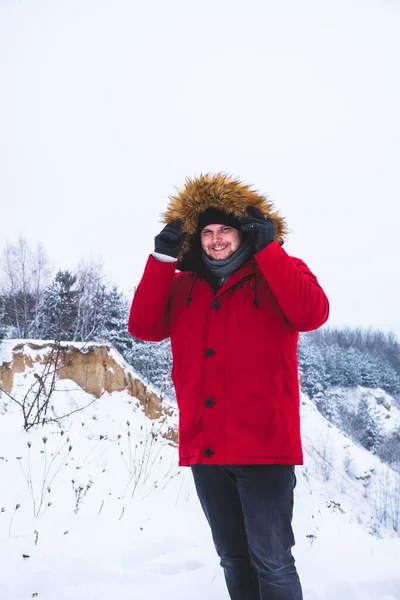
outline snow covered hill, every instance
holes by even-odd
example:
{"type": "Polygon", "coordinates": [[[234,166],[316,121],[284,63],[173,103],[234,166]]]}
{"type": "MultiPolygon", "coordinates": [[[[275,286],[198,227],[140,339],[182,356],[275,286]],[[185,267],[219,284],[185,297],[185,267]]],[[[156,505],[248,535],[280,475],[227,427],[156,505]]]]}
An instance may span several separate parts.
{"type": "MultiPolygon", "coordinates": [[[[51,417],[70,414],[59,421],[50,420],[46,425],[25,430],[21,407],[4,392],[0,396],[0,471],[2,484],[0,494],[0,599],[19,600],[36,597],[40,600],[104,600],[115,597],[125,600],[191,599],[196,600],[227,598],[225,586],[208,528],[196,498],[189,469],[177,467],[177,450],[171,433],[178,418],[174,407],[150,416],[146,403],[137,399],[128,388],[92,394],[72,379],[60,378],[57,370],[52,401],[47,414],[51,417]]],[[[364,449],[358,446],[322,416],[308,398],[302,396],[302,413],[305,466],[297,469],[296,503],[294,524],[296,536],[295,553],[307,600],[400,600],[400,540],[398,536],[400,512],[400,477],[364,449]]],[[[36,342],[39,351],[26,346],[21,350],[31,358],[14,375],[9,395],[20,401],[42,373],[46,360],[35,362],[38,352],[45,359],[44,342],[36,342]]],[[[17,342],[8,340],[0,346],[0,365],[11,361],[17,342]]],[[[141,380],[114,350],[108,350],[114,362],[135,380],[141,380]]],[[[76,345],[75,356],[88,355],[91,346],[76,345]]],[[[106,380],[110,383],[113,374],[109,371],[106,380]]]]}

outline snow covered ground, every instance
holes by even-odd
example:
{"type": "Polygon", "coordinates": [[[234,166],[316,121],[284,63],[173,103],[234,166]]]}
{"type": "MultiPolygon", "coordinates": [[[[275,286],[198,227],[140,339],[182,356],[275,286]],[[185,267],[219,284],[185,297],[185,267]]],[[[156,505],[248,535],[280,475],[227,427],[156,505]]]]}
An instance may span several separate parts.
{"type": "MultiPolygon", "coordinates": [[[[190,470],[177,468],[177,450],[160,435],[160,424],[147,418],[126,391],[104,395],[84,411],[73,414],[60,425],[53,424],[25,433],[19,407],[1,396],[0,436],[0,598],[6,600],[62,600],[66,599],[97,600],[216,599],[227,598],[222,572],[212,544],[210,533],[193,488],[190,470]]],[[[322,417],[307,398],[303,396],[302,409],[305,466],[298,468],[294,525],[296,537],[295,555],[307,600],[400,600],[400,540],[393,528],[396,476],[369,453],[358,447],[322,417]]],[[[57,383],[57,402],[65,408],[88,404],[91,398],[72,381],[62,380],[57,383]]],[[[32,372],[15,375],[14,391],[19,394],[31,384],[32,372]]]]}

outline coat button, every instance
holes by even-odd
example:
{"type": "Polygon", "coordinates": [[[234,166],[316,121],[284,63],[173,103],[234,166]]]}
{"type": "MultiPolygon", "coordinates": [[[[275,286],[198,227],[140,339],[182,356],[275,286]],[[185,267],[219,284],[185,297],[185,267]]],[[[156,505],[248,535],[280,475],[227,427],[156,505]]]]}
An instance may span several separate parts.
{"type": "Polygon", "coordinates": [[[214,406],[215,402],[212,398],[207,398],[205,401],[205,405],[208,407],[212,407],[214,406]]]}
{"type": "Polygon", "coordinates": [[[208,448],[207,447],[204,451],[204,455],[208,458],[210,458],[214,455],[214,451],[212,449],[208,448]]]}
{"type": "Polygon", "coordinates": [[[207,357],[212,357],[215,353],[214,349],[208,348],[205,353],[207,357]]]}
{"type": "Polygon", "coordinates": [[[212,302],[212,308],[215,309],[219,309],[220,307],[220,303],[216,300],[212,302]]]}

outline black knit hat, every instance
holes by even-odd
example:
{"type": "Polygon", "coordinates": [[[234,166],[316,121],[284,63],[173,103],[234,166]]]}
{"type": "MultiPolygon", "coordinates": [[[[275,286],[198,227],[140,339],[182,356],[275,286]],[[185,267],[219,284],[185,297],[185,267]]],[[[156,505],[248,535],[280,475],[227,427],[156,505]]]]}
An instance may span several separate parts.
{"type": "Polygon", "coordinates": [[[225,211],[214,208],[209,208],[199,216],[198,227],[198,233],[200,233],[204,227],[210,224],[217,224],[226,225],[240,230],[242,224],[238,218],[231,214],[226,213],[225,211]]]}

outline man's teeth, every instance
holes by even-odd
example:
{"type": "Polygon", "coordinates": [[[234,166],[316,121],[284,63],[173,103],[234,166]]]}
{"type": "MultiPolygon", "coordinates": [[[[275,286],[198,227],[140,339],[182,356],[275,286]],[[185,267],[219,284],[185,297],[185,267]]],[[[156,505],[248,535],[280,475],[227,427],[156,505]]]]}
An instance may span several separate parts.
{"type": "Polygon", "coordinates": [[[217,251],[225,249],[227,246],[223,246],[225,247],[215,247],[212,249],[217,251]]]}

